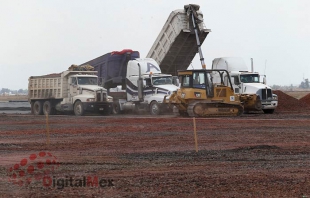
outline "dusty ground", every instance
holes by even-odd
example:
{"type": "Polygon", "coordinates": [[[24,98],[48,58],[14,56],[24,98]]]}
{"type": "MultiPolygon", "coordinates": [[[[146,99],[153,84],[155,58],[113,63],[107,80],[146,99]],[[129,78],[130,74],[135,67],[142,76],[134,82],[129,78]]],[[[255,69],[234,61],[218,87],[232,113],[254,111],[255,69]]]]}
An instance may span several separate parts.
{"type": "Polygon", "coordinates": [[[87,116],[83,117],[67,116],[49,116],[49,128],[47,128],[45,116],[19,115],[0,115],[0,197],[310,197],[310,112],[304,113],[286,113],[270,115],[258,114],[246,114],[236,118],[218,118],[196,119],[199,152],[195,152],[193,129],[193,118],[178,118],[171,116],[164,116],[157,118],[146,116],[87,116]],[[96,175],[104,187],[87,185],[83,186],[89,175],[93,179],[96,175]],[[48,146],[48,132],[50,137],[48,146]]]}
{"type": "Polygon", "coordinates": [[[15,100],[20,101],[26,101],[28,100],[27,95],[14,95],[6,96],[0,95],[0,101],[8,101],[12,100],[17,101],[15,100]]]}
{"type": "Polygon", "coordinates": [[[308,90],[306,91],[285,91],[283,92],[297,99],[299,99],[310,93],[310,91],[308,90]]]}

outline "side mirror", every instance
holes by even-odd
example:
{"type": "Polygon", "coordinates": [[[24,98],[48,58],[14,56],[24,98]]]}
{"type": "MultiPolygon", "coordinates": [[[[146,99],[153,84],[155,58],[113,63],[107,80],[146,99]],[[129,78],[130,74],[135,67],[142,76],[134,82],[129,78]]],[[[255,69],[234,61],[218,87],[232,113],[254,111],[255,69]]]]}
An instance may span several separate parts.
{"type": "Polygon", "coordinates": [[[240,82],[238,76],[234,76],[233,78],[232,76],[234,84],[236,85],[240,85],[240,82]]]}
{"type": "Polygon", "coordinates": [[[152,85],[151,79],[150,78],[146,78],[145,80],[146,86],[151,87],[152,85]]]}
{"type": "Polygon", "coordinates": [[[266,80],[266,76],[264,76],[263,79],[263,84],[267,84],[266,80]]]}
{"type": "Polygon", "coordinates": [[[180,84],[179,79],[177,76],[173,76],[172,79],[172,84],[173,84],[178,87],[179,87],[180,84]]]}

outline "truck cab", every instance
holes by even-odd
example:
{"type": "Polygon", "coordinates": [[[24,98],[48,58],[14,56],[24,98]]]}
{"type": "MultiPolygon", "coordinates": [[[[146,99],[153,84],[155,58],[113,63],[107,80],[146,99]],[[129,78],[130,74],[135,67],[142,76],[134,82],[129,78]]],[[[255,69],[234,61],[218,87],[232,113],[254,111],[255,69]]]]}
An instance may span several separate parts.
{"type": "Polygon", "coordinates": [[[103,114],[109,114],[111,111],[113,98],[107,95],[107,90],[102,87],[98,86],[98,77],[92,73],[86,74],[81,72],[79,73],[69,73],[67,77],[68,81],[68,94],[66,98],[60,103],[56,105],[56,109],[60,111],[67,110],[73,110],[76,115],[83,115],[85,111],[97,111],[103,114]]]}
{"type": "MultiPolygon", "coordinates": [[[[254,94],[258,95],[261,101],[261,107],[264,113],[273,113],[276,108],[278,104],[278,99],[277,95],[272,93],[272,88],[264,83],[260,82],[260,76],[258,72],[249,71],[242,58],[234,57],[223,57],[221,58],[217,58],[213,60],[212,65],[212,69],[224,69],[228,70],[230,75],[233,88],[236,94],[254,94]]],[[[226,84],[227,82],[227,77],[223,77],[226,84]]],[[[218,76],[214,76],[215,80],[220,78],[218,76]]],[[[251,110],[256,110],[254,109],[248,109],[251,110]]],[[[247,111],[247,109],[244,110],[247,111]]],[[[259,110],[261,109],[256,109],[259,110]]]]}
{"type": "Polygon", "coordinates": [[[127,101],[134,101],[137,108],[143,108],[149,111],[153,115],[157,115],[166,110],[170,106],[162,102],[167,95],[168,97],[179,88],[173,84],[173,79],[172,75],[168,74],[162,74],[157,62],[153,59],[149,58],[145,58],[143,59],[139,58],[139,59],[128,61],[126,87],[127,93],[127,101]],[[139,90],[141,90],[142,99],[139,95],[139,90]],[[138,79],[143,80],[140,84],[138,79]]]}

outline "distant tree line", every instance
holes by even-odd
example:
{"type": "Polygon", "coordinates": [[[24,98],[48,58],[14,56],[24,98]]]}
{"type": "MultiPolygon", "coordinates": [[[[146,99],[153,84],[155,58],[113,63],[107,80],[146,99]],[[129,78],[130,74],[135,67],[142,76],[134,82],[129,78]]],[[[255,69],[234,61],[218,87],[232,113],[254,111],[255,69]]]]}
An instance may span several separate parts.
{"type": "Polygon", "coordinates": [[[23,95],[28,94],[28,89],[23,89],[13,90],[6,88],[2,88],[0,91],[0,93],[1,95],[6,94],[10,94],[8,93],[14,94],[18,94],[23,95]]]}
{"type": "Polygon", "coordinates": [[[270,87],[274,90],[290,91],[294,91],[298,89],[298,86],[293,86],[292,84],[288,86],[274,85],[273,85],[270,87]]]}
{"type": "Polygon", "coordinates": [[[303,80],[299,86],[299,88],[306,89],[310,88],[309,87],[309,82],[308,78],[306,79],[304,79],[304,82],[303,80]]]}
{"type": "Polygon", "coordinates": [[[273,85],[270,87],[274,90],[291,91],[310,91],[310,86],[309,81],[308,79],[304,79],[300,84],[301,85],[295,85],[295,86],[292,84],[287,86],[277,85],[273,85]]]}

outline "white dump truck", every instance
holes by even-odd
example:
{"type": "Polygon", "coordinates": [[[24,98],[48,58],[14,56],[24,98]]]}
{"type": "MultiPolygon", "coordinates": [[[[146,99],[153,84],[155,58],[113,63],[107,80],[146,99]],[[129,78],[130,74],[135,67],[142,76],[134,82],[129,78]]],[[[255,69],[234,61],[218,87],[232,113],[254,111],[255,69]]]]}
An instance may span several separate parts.
{"type": "Polygon", "coordinates": [[[115,51],[101,56],[83,64],[89,64],[93,66],[96,71],[98,71],[98,75],[102,80],[102,86],[109,90],[109,95],[112,96],[114,101],[113,106],[113,112],[117,114],[123,111],[130,110],[145,110],[149,112],[153,115],[157,115],[166,110],[169,106],[168,104],[164,104],[163,102],[165,95],[168,99],[170,95],[179,88],[173,84],[173,77],[169,74],[163,74],[158,64],[154,59],[148,58],[139,58],[139,52],[128,49],[120,51],[115,51]]]}
{"type": "MultiPolygon", "coordinates": [[[[212,69],[224,69],[228,71],[230,75],[231,80],[234,91],[237,94],[256,94],[260,97],[261,103],[261,107],[246,109],[243,110],[248,111],[262,110],[266,113],[273,113],[276,108],[278,104],[278,98],[276,94],[273,94],[272,89],[266,83],[265,76],[263,82],[260,82],[260,76],[258,72],[254,72],[253,63],[252,61],[251,70],[250,72],[243,59],[238,57],[220,57],[222,58],[217,58],[213,60],[212,65],[212,69]]],[[[214,77],[213,82],[220,81],[220,77],[217,73],[214,77]]],[[[228,79],[224,75],[224,83],[228,84],[228,79]]]]}
{"type": "Polygon", "coordinates": [[[160,68],[163,73],[170,74],[177,77],[177,70],[186,70],[190,65],[193,59],[198,52],[197,45],[201,45],[211,30],[206,28],[203,19],[203,15],[200,10],[200,6],[194,4],[184,5],[184,9],[180,9],[172,11],[148,53],[146,57],[155,59],[154,60],[158,63],[160,68]],[[200,42],[198,43],[196,39],[197,34],[200,42]],[[193,27],[195,23],[197,26],[193,27]]]}
{"type": "Polygon", "coordinates": [[[171,74],[162,74],[160,69],[158,65],[155,60],[148,58],[138,59],[129,61],[127,66],[126,85],[126,90],[120,90],[121,86],[118,86],[117,89],[110,89],[110,95],[116,98],[114,111],[118,114],[118,111],[123,111],[127,109],[136,110],[143,109],[147,111],[152,115],[157,115],[165,111],[169,110],[169,105],[163,103],[164,98],[167,97],[179,88],[176,85],[172,84],[173,80],[171,74]]]}
{"type": "Polygon", "coordinates": [[[98,112],[104,115],[110,114],[112,106],[113,98],[107,95],[107,90],[99,86],[98,83],[97,71],[65,71],[61,73],[38,76],[32,76],[29,78],[28,91],[28,101],[30,102],[32,114],[37,115],[47,114],[49,115],[53,114],[57,111],[62,112],[74,112],[75,115],[79,116],[83,115],[85,111],[98,112]]]}

